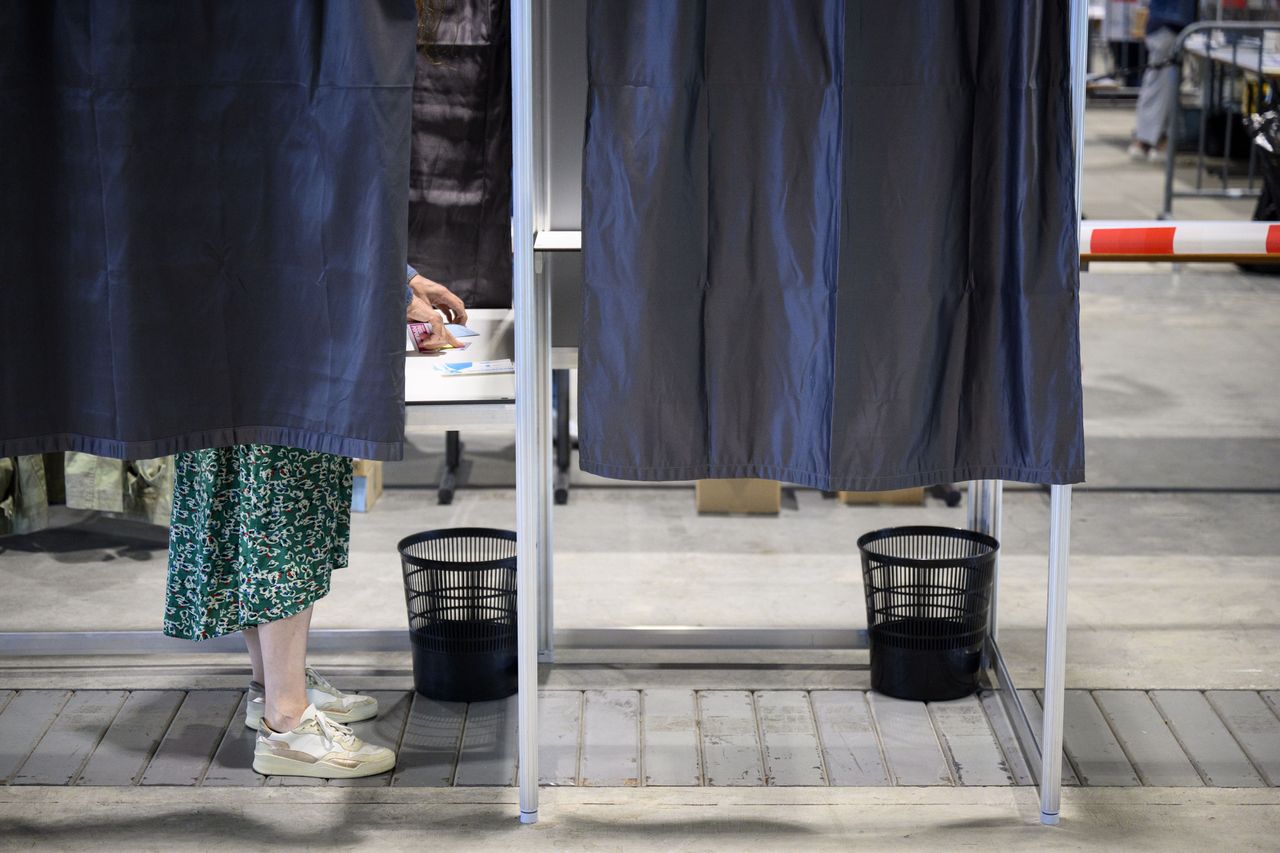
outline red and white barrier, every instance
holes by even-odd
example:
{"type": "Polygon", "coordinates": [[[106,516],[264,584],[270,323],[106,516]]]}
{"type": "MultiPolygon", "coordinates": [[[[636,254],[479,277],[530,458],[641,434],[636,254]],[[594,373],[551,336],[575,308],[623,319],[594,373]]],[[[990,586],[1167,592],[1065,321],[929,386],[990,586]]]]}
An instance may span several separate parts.
{"type": "Polygon", "coordinates": [[[1184,222],[1083,220],[1080,229],[1080,252],[1082,261],[1210,261],[1237,262],[1280,261],[1280,222],[1224,221],[1194,221],[1184,222]]]}
{"type": "MultiPolygon", "coordinates": [[[[1202,261],[1239,262],[1280,261],[1280,222],[1226,221],[1190,221],[1184,222],[1083,220],[1080,227],[1079,242],[1081,261],[1202,261]]],[[[541,231],[535,236],[535,251],[581,251],[581,231],[541,231]]]]}

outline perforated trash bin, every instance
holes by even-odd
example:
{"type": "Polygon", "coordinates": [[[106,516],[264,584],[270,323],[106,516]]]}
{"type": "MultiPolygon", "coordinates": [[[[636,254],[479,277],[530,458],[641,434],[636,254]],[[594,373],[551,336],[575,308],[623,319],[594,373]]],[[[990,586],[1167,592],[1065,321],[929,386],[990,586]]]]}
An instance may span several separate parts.
{"type": "Polygon", "coordinates": [[[995,559],[999,544],[994,538],[974,531],[944,527],[914,526],[882,529],[865,534],[859,540],[865,586],[872,689],[889,696],[920,701],[939,701],[963,697],[976,691],[989,613],[995,559]]]}
{"type": "Polygon", "coordinates": [[[516,534],[511,531],[483,528],[455,528],[418,533],[401,540],[398,546],[402,562],[416,692],[431,698],[448,701],[481,701],[505,698],[517,690],[516,621],[516,534]]]}

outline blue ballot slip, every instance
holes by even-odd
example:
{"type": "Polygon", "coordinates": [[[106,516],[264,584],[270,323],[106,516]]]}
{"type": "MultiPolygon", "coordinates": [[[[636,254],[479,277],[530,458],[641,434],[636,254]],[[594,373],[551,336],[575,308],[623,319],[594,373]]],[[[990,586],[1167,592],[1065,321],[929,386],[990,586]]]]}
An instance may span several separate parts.
{"type": "Polygon", "coordinates": [[[446,362],[435,365],[435,369],[445,375],[457,376],[504,373],[514,372],[514,367],[511,359],[501,359],[500,360],[469,362],[446,362]]]}

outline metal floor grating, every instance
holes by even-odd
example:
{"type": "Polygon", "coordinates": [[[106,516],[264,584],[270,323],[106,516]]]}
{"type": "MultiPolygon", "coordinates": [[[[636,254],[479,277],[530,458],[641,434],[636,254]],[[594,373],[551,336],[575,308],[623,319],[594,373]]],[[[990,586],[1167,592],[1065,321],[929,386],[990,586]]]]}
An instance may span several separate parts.
{"type": "MultiPolygon", "coordinates": [[[[544,784],[598,786],[984,786],[1033,784],[997,697],[990,692],[961,700],[926,705],[853,690],[651,690],[549,690],[541,693],[540,772],[544,784]]],[[[400,787],[507,786],[516,782],[515,700],[469,704],[436,702],[406,691],[374,691],[384,711],[378,719],[355,725],[360,735],[381,744],[397,744],[401,758],[395,772],[353,781],[260,776],[251,769],[253,733],[242,725],[244,693],[239,690],[0,690],[0,784],[114,786],[147,785],[255,787],[265,785],[395,786],[400,787]]],[[[1069,690],[1066,700],[1064,782],[1071,786],[1280,787],[1280,691],[1212,690],[1069,690]]],[[[1040,710],[1033,693],[1023,692],[1033,718],[1040,710]]]]}

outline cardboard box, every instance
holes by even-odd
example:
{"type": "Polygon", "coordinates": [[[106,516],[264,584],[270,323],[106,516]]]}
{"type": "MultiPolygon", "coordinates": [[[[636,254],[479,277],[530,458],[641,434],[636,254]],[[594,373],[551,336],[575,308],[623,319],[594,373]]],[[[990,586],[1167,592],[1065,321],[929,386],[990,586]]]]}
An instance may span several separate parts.
{"type": "Polygon", "coordinates": [[[366,512],[370,510],[382,492],[382,461],[376,461],[355,459],[353,467],[353,481],[352,510],[358,512],[366,512]]]}
{"type": "Polygon", "coordinates": [[[922,505],[925,501],[925,487],[916,487],[899,490],[861,492],[849,491],[838,491],[838,497],[841,502],[847,505],[870,505],[881,504],[904,505],[922,505]]]}
{"type": "Polygon", "coordinates": [[[780,481],[744,478],[740,479],[715,479],[697,480],[695,490],[696,509],[700,513],[732,513],[777,514],[781,508],[781,485],[780,481]]]}

